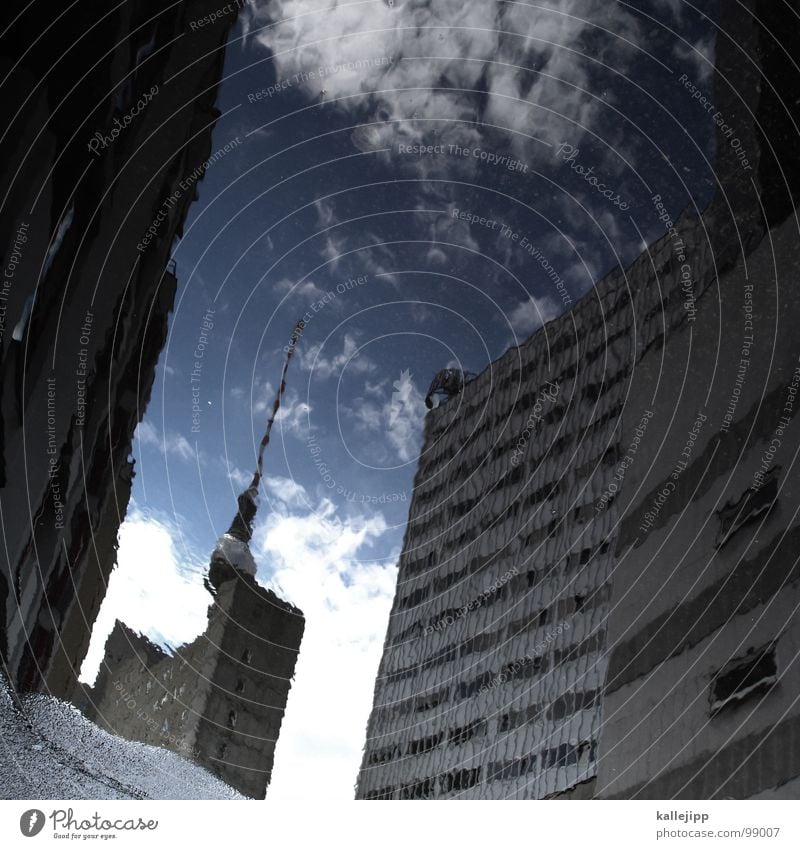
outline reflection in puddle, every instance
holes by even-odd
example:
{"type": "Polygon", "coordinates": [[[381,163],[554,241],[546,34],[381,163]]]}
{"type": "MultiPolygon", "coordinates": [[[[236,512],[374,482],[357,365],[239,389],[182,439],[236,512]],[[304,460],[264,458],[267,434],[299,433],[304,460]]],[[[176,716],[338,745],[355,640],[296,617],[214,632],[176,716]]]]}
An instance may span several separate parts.
{"type": "MultiPolygon", "coordinates": [[[[790,276],[797,264],[796,71],[788,41],[796,22],[785,4],[678,4],[394,2],[340,5],[188,2],[166,9],[115,9],[100,17],[72,7],[48,30],[25,10],[2,39],[9,124],[2,139],[4,252],[0,282],[0,342],[2,346],[0,644],[9,690],[8,729],[32,709],[31,691],[71,702],[104,729],[195,761],[249,797],[325,799],[358,798],[738,798],[796,794],[800,764],[788,743],[796,729],[795,410],[798,383],[790,276]],[[301,317],[305,326],[288,382],[281,372],[287,334],[301,317]],[[261,476],[259,441],[270,417],[275,423],[261,476]]],[[[106,766],[86,770],[82,794],[162,795],[106,766]]],[[[37,762],[16,772],[4,795],[64,796],[64,776],[25,778],[37,762]]],[[[226,795],[204,780],[187,784],[186,796],[226,795]]],[[[68,729],[76,716],[52,706],[68,729]]]]}

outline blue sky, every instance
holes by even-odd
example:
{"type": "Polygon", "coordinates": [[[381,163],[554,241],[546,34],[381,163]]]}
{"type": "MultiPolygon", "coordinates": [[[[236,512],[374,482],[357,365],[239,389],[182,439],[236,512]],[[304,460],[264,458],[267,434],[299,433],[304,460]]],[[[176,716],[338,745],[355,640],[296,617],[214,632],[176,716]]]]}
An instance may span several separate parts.
{"type": "MultiPolygon", "coordinates": [[[[253,548],[261,580],[304,609],[308,626],[278,748],[270,798],[350,798],[357,771],[421,441],[426,387],[437,369],[453,364],[476,372],[590,291],[594,282],[619,263],[626,264],[665,231],[650,197],[658,192],[673,216],[688,204],[705,205],[713,190],[708,162],[714,151],[711,119],[679,80],[682,74],[712,95],[713,23],[681,3],[657,0],[630,6],[598,0],[562,0],[537,4],[403,0],[325,5],[307,0],[248,5],[231,35],[212,151],[234,144],[207,169],[181,241],[174,246],[180,288],[152,399],[136,437],[133,503],[121,533],[119,558],[83,673],[91,680],[115,616],[165,644],[179,645],[203,630],[207,600],[200,581],[209,554],[234,515],[236,495],[249,479],[292,328],[298,317],[308,318],[265,464],[267,474],[253,548]]],[[[702,6],[713,19],[717,3],[702,6]]]]}

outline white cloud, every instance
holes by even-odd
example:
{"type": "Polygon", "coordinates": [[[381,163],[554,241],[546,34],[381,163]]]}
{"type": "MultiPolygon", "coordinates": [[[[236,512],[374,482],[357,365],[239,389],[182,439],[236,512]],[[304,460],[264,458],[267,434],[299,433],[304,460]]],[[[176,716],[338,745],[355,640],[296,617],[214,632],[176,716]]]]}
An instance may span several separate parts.
{"type": "Polygon", "coordinates": [[[256,376],[255,383],[251,390],[252,394],[252,408],[254,413],[259,414],[264,413],[267,409],[271,409],[275,398],[275,389],[270,381],[262,381],[256,376]]]}
{"type": "Polygon", "coordinates": [[[287,278],[283,278],[275,284],[275,289],[277,293],[282,294],[289,298],[299,299],[308,304],[315,302],[322,298],[326,293],[311,280],[307,280],[297,283],[287,278]]]}
{"type": "Polygon", "coordinates": [[[668,12],[677,22],[681,22],[683,16],[684,6],[684,0],[655,0],[656,5],[668,12]]]}
{"type": "Polygon", "coordinates": [[[135,432],[134,437],[142,445],[149,445],[159,448],[163,454],[185,461],[195,461],[196,455],[196,450],[183,435],[170,431],[166,436],[162,436],[158,429],[150,422],[142,419],[135,432]]]}
{"type": "Polygon", "coordinates": [[[344,237],[333,230],[339,222],[332,203],[326,200],[318,199],[314,204],[317,214],[319,225],[323,232],[324,244],[320,251],[320,255],[329,263],[332,271],[338,267],[340,258],[346,249],[346,242],[344,237]]]}
{"type": "Polygon", "coordinates": [[[264,485],[271,497],[281,502],[288,507],[300,507],[309,508],[311,504],[309,497],[304,487],[293,479],[281,476],[267,476],[264,485]]]}
{"type": "Polygon", "coordinates": [[[530,297],[518,304],[508,315],[508,319],[514,332],[526,336],[538,329],[546,323],[559,315],[559,307],[549,298],[538,298],[530,297]]]}
{"type": "MultiPolygon", "coordinates": [[[[310,507],[311,503],[303,486],[293,479],[278,475],[265,474],[262,480],[260,500],[269,504],[270,509],[274,508],[284,510],[288,507],[310,507]]],[[[219,457],[221,467],[225,469],[233,486],[233,495],[237,494],[249,486],[253,477],[253,470],[246,471],[226,463],[225,457],[219,457]]]]}
{"type": "Polygon", "coordinates": [[[337,270],[340,259],[346,249],[346,241],[342,236],[331,233],[326,233],[324,239],[324,244],[320,251],[320,256],[328,262],[332,270],[337,270]]]}
{"type": "Polygon", "coordinates": [[[678,67],[688,68],[694,84],[699,86],[708,85],[715,59],[715,38],[713,34],[704,39],[699,39],[693,44],[688,44],[682,41],[676,41],[673,51],[678,67]]]}
{"type": "Polygon", "coordinates": [[[474,237],[469,223],[452,215],[457,206],[452,202],[447,204],[446,214],[419,213],[428,223],[428,237],[432,243],[428,253],[429,261],[442,265],[447,263],[449,258],[462,247],[472,251],[480,252],[480,245],[474,237]],[[451,245],[459,246],[455,248],[448,247],[451,245]]]}
{"type": "Polygon", "coordinates": [[[383,379],[372,383],[368,380],[365,383],[364,390],[366,395],[373,395],[379,397],[383,397],[384,389],[388,381],[388,377],[383,379]]]}
{"type": "Polygon", "coordinates": [[[212,599],[203,586],[204,558],[181,543],[180,522],[146,515],[134,503],[120,529],[119,535],[118,564],[110,577],[106,594],[93,629],[89,649],[81,670],[81,680],[93,682],[104,654],[105,642],[117,618],[155,642],[175,646],[190,642],[205,630],[207,610],[212,599]]]}
{"type": "MultiPolygon", "coordinates": [[[[227,471],[230,481],[231,481],[236,492],[241,491],[248,487],[253,477],[253,471],[247,472],[235,466],[229,466],[227,471]]],[[[224,465],[225,461],[224,456],[221,460],[224,465]]]]}
{"type": "Polygon", "coordinates": [[[360,249],[358,255],[359,263],[365,271],[371,282],[379,278],[396,286],[400,283],[394,272],[398,264],[397,259],[392,249],[379,236],[367,230],[365,237],[365,246],[360,249]]]}
{"type": "Polygon", "coordinates": [[[318,218],[319,223],[322,228],[326,229],[337,224],[338,220],[333,205],[330,201],[323,199],[317,199],[314,203],[318,218]]]}
{"type": "Polygon", "coordinates": [[[385,427],[385,419],[382,405],[360,398],[356,399],[354,407],[344,407],[343,410],[351,415],[355,421],[357,428],[364,431],[371,432],[379,432],[385,427]]]}
{"type": "Polygon", "coordinates": [[[370,461],[387,464],[397,462],[407,463],[417,458],[422,444],[422,436],[426,411],[423,395],[415,384],[409,370],[404,370],[393,383],[391,396],[385,391],[387,380],[375,385],[366,381],[364,393],[371,397],[356,397],[351,406],[341,408],[355,423],[356,428],[372,437],[361,446],[362,452],[371,451],[370,461]]]}
{"type": "Polygon", "coordinates": [[[408,370],[405,370],[393,385],[394,390],[391,399],[384,408],[384,416],[388,423],[387,438],[401,462],[408,462],[418,457],[421,446],[423,426],[426,410],[422,394],[416,387],[408,370]]]}
{"type": "Polygon", "coordinates": [[[364,559],[365,552],[388,528],[381,514],[362,519],[339,517],[331,503],[323,500],[315,512],[284,514],[272,512],[253,538],[256,561],[272,565],[271,581],[277,589],[305,612],[306,628],[276,751],[275,764],[268,799],[352,799],[382,646],[397,577],[393,566],[364,559]]]}
{"type": "Polygon", "coordinates": [[[294,390],[288,390],[284,395],[281,406],[276,417],[276,425],[281,433],[288,434],[300,439],[306,438],[311,430],[309,419],[312,407],[306,402],[302,400],[294,390]]]}
{"type": "MultiPolygon", "coordinates": [[[[251,28],[270,23],[253,37],[271,52],[278,79],[292,78],[301,71],[316,70],[303,86],[308,97],[315,100],[324,86],[327,101],[363,92],[367,97],[339,101],[340,108],[364,111],[365,102],[372,111],[369,148],[434,139],[442,143],[480,144],[483,131],[474,121],[483,121],[556,142],[568,134],[574,144],[584,131],[572,123],[592,124],[603,107],[590,96],[589,71],[597,66],[579,57],[589,42],[593,59],[610,63],[623,74],[639,35],[636,19],[620,5],[601,0],[543,0],[535,5],[439,0],[435,3],[402,2],[371,4],[368,16],[360,4],[335,4],[321,11],[317,0],[274,0],[249,9],[251,28]],[[435,122],[414,119],[437,117],[435,122]],[[486,87],[489,97],[478,95],[486,87]],[[536,69],[525,74],[520,68],[536,69]]],[[[532,156],[546,152],[547,148],[515,135],[513,145],[532,156]]],[[[418,169],[430,168],[431,162],[424,157],[409,159],[418,169]]]]}
{"type": "MultiPolygon", "coordinates": [[[[312,408],[307,402],[301,399],[297,391],[289,388],[284,393],[279,410],[275,419],[275,426],[278,432],[300,438],[305,438],[310,431],[309,418],[312,408]]],[[[270,381],[261,382],[256,377],[256,383],[253,389],[253,398],[252,413],[255,418],[254,427],[259,440],[261,432],[266,425],[266,417],[272,410],[275,399],[276,391],[270,381]]]]}
{"type": "MultiPolygon", "coordinates": [[[[251,404],[250,410],[253,421],[253,432],[257,442],[260,440],[275,401],[276,391],[272,383],[256,377],[253,386],[249,389],[238,386],[231,388],[230,395],[246,409],[251,404]]],[[[273,429],[273,439],[276,434],[290,435],[299,439],[305,439],[313,428],[309,419],[312,408],[308,402],[302,399],[296,390],[287,388],[281,401],[281,405],[275,419],[275,425],[273,429]]]]}
{"type": "Polygon", "coordinates": [[[300,355],[301,366],[304,370],[312,372],[317,379],[324,380],[337,375],[345,368],[356,373],[366,373],[374,371],[376,367],[375,363],[366,355],[362,352],[358,352],[358,346],[354,337],[350,334],[344,334],[342,353],[327,357],[322,354],[323,348],[318,344],[308,346],[300,355]]]}

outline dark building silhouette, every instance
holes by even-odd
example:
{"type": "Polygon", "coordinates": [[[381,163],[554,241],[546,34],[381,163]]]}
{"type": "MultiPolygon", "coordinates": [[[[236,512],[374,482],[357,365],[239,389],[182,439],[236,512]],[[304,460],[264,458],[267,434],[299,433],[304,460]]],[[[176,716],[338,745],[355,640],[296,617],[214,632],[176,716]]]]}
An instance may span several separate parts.
{"type": "Polygon", "coordinates": [[[429,413],[390,619],[356,793],[363,799],[503,798],[629,798],[796,797],[800,785],[798,674],[800,579],[797,568],[798,424],[800,365],[796,335],[800,306],[792,291],[800,257],[796,211],[800,179],[792,154],[798,143],[798,74],[789,40],[797,27],[796,4],[753,2],[722,9],[711,92],[739,144],[719,128],[715,166],[719,189],[701,215],[689,209],[627,269],[611,272],[572,310],[499,359],[446,403],[429,413]]]}
{"type": "Polygon", "coordinates": [[[150,0],[110,7],[92,0],[75,4],[44,28],[37,3],[21,11],[2,39],[6,126],[0,149],[4,166],[0,230],[10,236],[3,248],[4,275],[0,292],[0,363],[2,390],[0,428],[0,519],[4,543],[0,557],[0,652],[10,682],[17,691],[39,689],[70,698],[115,558],[117,534],[129,501],[133,464],[129,457],[133,432],[147,405],[177,286],[170,255],[206,167],[238,143],[236,139],[212,153],[212,131],[219,114],[214,105],[229,31],[236,11],[207,26],[193,28],[192,23],[220,7],[214,0],[190,0],[167,8],[150,0]]]}

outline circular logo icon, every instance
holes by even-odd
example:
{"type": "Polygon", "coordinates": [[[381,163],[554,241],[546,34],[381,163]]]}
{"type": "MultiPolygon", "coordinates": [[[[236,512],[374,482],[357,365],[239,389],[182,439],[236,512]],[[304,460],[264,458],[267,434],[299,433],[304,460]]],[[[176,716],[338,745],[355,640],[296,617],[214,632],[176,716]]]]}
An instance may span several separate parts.
{"type": "Polygon", "coordinates": [[[20,829],[23,835],[30,837],[38,835],[45,825],[45,815],[41,810],[35,809],[31,809],[22,814],[20,821],[20,829]]]}

